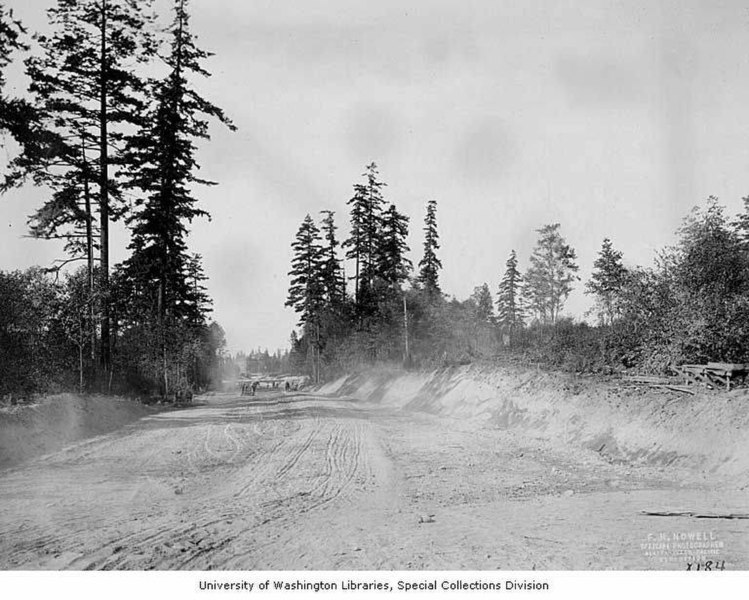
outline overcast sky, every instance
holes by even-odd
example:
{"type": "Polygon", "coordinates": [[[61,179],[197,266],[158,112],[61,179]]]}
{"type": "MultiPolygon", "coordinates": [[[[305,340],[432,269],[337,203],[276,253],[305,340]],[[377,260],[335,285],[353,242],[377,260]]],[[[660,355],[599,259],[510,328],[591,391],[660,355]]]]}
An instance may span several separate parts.
{"type": "MultiPolygon", "coordinates": [[[[586,280],[603,237],[609,236],[629,264],[651,264],[654,250],[670,242],[683,216],[712,193],[736,213],[749,189],[749,11],[745,1],[602,1],[462,0],[458,1],[352,0],[192,0],[193,26],[202,46],[216,53],[206,66],[214,75],[204,87],[205,94],[226,110],[240,130],[234,134],[217,127],[200,151],[201,174],[221,184],[198,194],[213,220],[194,224],[189,244],[203,256],[217,319],[225,328],[231,350],[285,347],[296,318],[284,305],[293,236],[305,214],[331,208],[345,227],[345,204],[368,161],[378,162],[387,196],[412,218],[410,244],[416,261],[422,244],[421,225],[426,200],[437,199],[444,292],[462,299],[484,281],[495,292],[510,250],[516,249],[524,270],[539,227],[558,220],[567,239],[578,251],[582,279],[586,280]]],[[[44,201],[44,190],[26,189],[0,197],[0,226],[5,229],[0,270],[49,263],[61,253],[56,243],[24,239],[26,216],[44,201]]],[[[44,27],[46,0],[5,1],[32,30],[44,27]]],[[[589,304],[580,282],[565,311],[580,317],[589,304]]],[[[120,232],[112,249],[115,262],[125,258],[126,237],[120,232]]]]}

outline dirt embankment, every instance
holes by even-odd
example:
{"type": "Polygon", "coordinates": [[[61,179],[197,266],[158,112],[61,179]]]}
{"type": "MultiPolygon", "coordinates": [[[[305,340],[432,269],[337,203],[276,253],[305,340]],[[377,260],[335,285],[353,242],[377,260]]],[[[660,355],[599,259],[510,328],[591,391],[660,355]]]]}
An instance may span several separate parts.
{"type": "Polygon", "coordinates": [[[0,410],[0,468],[6,468],[40,455],[56,451],[73,442],[111,432],[156,410],[136,402],[119,398],[99,396],[82,396],[71,394],[61,394],[47,397],[35,404],[10,407],[0,410]]]}
{"type": "Polygon", "coordinates": [[[403,408],[448,416],[480,419],[495,427],[520,429],[535,437],[569,445],[575,445],[595,450],[610,460],[687,467],[735,478],[737,484],[749,479],[749,390],[741,389],[729,393],[704,391],[693,396],[656,390],[646,387],[625,386],[620,382],[547,372],[531,368],[473,365],[443,369],[427,373],[399,372],[373,372],[342,378],[323,387],[322,393],[346,395],[403,408]]]}

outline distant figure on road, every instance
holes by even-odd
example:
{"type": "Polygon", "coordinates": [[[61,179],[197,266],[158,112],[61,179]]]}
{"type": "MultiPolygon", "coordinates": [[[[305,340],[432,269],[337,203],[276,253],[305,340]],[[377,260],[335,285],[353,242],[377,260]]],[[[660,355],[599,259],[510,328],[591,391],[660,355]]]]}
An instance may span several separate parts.
{"type": "Polygon", "coordinates": [[[285,381],[285,391],[288,392],[289,392],[291,387],[289,381],[287,381],[289,380],[285,381]]]}
{"type": "Polygon", "coordinates": [[[258,386],[259,385],[257,381],[253,381],[251,388],[251,395],[255,397],[256,393],[258,386]]]}

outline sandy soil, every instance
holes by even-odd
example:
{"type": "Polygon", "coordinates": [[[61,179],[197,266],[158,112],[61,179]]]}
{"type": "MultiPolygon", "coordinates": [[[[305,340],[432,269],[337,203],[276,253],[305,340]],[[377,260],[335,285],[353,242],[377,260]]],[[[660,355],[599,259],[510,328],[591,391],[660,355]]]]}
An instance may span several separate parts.
{"type": "Polygon", "coordinates": [[[749,569],[749,520],[644,516],[640,511],[746,512],[746,491],[710,475],[672,468],[612,463],[596,452],[554,443],[479,420],[431,415],[377,403],[322,395],[265,393],[252,398],[226,394],[199,398],[197,406],[149,415],[117,431],[67,446],[62,450],[0,472],[0,569],[686,569],[688,562],[723,561],[725,569],[749,569]],[[713,556],[685,548],[689,538],[713,545],[713,556]]]}
{"type": "Polygon", "coordinates": [[[60,394],[45,397],[32,404],[0,407],[0,469],[16,465],[37,456],[57,451],[78,440],[111,432],[158,410],[154,405],[150,407],[138,402],[117,397],[94,395],[60,394]]]}

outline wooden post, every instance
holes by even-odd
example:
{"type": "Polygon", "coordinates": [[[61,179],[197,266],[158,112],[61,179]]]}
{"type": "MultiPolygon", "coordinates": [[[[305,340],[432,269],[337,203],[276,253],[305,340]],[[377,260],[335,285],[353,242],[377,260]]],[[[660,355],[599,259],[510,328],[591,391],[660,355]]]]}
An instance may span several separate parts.
{"type": "Polygon", "coordinates": [[[89,322],[88,324],[90,344],[90,362],[89,385],[95,385],[97,375],[96,354],[96,341],[95,310],[94,292],[95,288],[94,273],[93,221],[89,183],[88,176],[88,167],[86,155],[85,138],[81,135],[81,154],[83,162],[83,173],[84,195],[86,218],[86,242],[88,285],[88,306],[89,322]]]}
{"type": "Polygon", "coordinates": [[[107,44],[108,23],[107,19],[108,11],[107,0],[103,0],[100,4],[101,19],[99,29],[101,37],[100,44],[99,67],[100,81],[98,123],[99,127],[99,147],[100,151],[99,160],[100,167],[99,178],[99,190],[100,246],[99,250],[100,264],[100,298],[101,304],[100,358],[104,378],[111,369],[110,308],[109,285],[109,146],[110,140],[107,127],[109,118],[108,109],[109,85],[108,78],[107,58],[109,50],[107,44]]]}
{"type": "Polygon", "coordinates": [[[404,364],[408,364],[410,355],[409,348],[408,325],[407,303],[405,295],[403,297],[403,305],[404,327],[404,345],[405,349],[404,364]]]}
{"type": "Polygon", "coordinates": [[[316,352],[317,356],[316,365],[316,383],[319,384],[320,382],[320,327],[319,320],[316,324],[316,352]]]}
{"type": "Polygon", "coordinates": [[[79,365],[79,393],[83,395],[84,389],[84,338],[83,317],[79,315],[79,331],[78,335],[79,365]]]}

